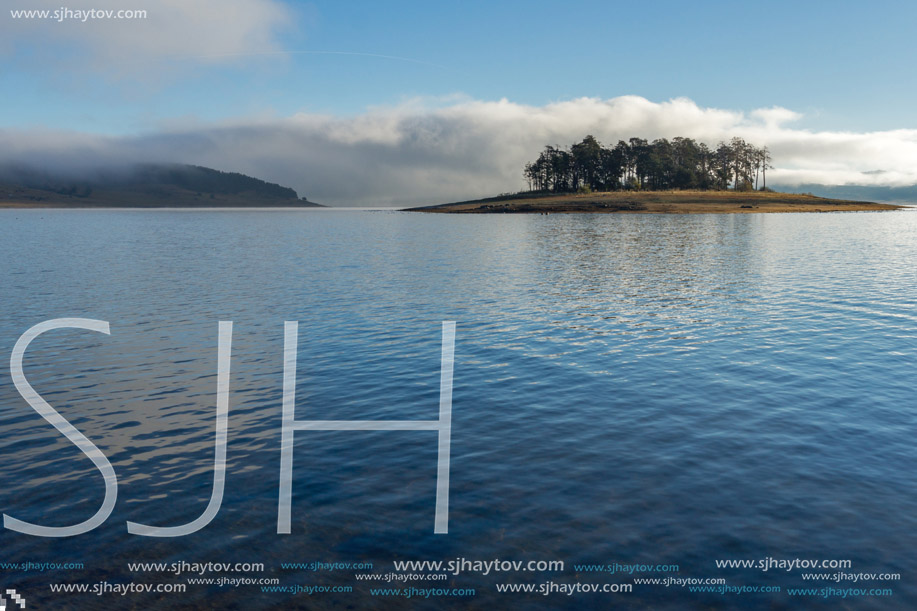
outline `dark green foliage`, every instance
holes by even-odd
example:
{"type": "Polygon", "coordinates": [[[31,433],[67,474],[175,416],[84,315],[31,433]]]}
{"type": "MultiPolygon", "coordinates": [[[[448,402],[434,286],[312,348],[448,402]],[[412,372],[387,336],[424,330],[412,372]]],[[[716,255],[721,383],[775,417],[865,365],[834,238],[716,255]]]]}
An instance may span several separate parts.
{"type": "Polygon", "coordinates": [[[603,147],[593,136],[588,135],[581,141],[564,150],[558,146],[547,146],[534,162],[526,164],[524,174],[531,190],[559,193],[589,190],[598,191],[630,190],[717,189],[755,190],[760,177],[765,178],[770,165],[770,156],[767,148],[760,149],[739,138],[733,138],[728,144],[721,142],[715,150],[690,138],[658,139],[651,142],[638,138],[620,141],[612,148],[603,147]]]}

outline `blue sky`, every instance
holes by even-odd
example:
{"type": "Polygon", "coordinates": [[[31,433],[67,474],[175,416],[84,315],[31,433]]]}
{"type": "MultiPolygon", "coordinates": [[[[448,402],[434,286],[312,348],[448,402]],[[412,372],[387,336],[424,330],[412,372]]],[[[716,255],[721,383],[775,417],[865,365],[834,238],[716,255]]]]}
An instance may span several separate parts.
{"type": "MultiPolygon", "coordinates": [[[[351,121],[350,129],[383,116],[399,116],[402,132],[423,121],[441,121],[454,109],[506,100],[527,110],[513,121],[539,122],[549,137],[567,138],[562,115],[546,119],[560,104],[584,98],[609,101],[636,96],[659,106],[684,97],[702,110],[735,114],[731,127],[715,122],[699,132],[689,113],[668,121],[665,105],[654,123],[630,120],[634,112],[624,109],[610,117],[648,137],[674,137],[679,129],[710,140],[744,129],[761,109],[786,108],[785,117],[765,135],[784,155],[788,183],[826,176],[825,181],[843,182],[890,177],[887,183],[902,184],[917,179],[868,155],[880,142],[860,140],[841,163],[845,174],[827,175],[833,164],[824,158],[804,168],[800,146],[816,158],[845,135],[908,132],[897,139],[897,156],[917,154],[914,61],[917,56],[917,4],[909,2],[571,2],[285,2],[281,0],[95,0],[84,5],[51,0],[8,0],[9,8],[131,8],[147,10],[147,20],[48,21],[15,19],[6,11],[0,15],[0,90],[4,91],[0,124],[6,138],[55,131],[97,138],[83,148],[98,149],[111,139],[150,138],[179,134],[194,139],[213,130],[276,127],[303,116],[314,132],[318,121],[351,121]]],[[[236,169],[252,171],[271,164],[253,158],[224,160],[236,169]]],[[[568,138],[582,137],[573,121],[568,138]]],[[[584,129],[601,130],[602,123],[586,123],[584,129]]],[[[220,161],[203,151],[199,161],[220,161]]],[[[481,113],[504,112],[492,104],[481,113]]],[[[254,148],[267,151],[272,145],[265,141],[254,148]]],[[[623,135],[608,128],[606,139],[623,135]]],[[[64,136],[46,141],[66,145],[64,136]]],[[[24,142],[17,150],[36,151],[24,142]]]]}
{"type": "MultiPolygon", "coordinates": [[[[505,99],[534,106],[584,96],[607,98],[631,94],[658,101],[685,96],[704,106],[742,110],[779,105],[805,114],[805,125],[813,128],[867,130],[917,127],[914,116],[917,4],[908,2],[772,2],[756,4],[735,2],[580,2],[527,2],[340,2],[288,3],[291,20],[278,29],[274,49],[292,54],[244,55],[220,63],[164,54],[137,60],[132,70],[155,73],[148,82],[141,73],[128,76],[63,60],[31,61],[38,47],[73,49],[74,44],[60,45],[54,30],[85,28],[82,23],[56,23],[31,38],[17,40],[3,59],[0,88],[17,94],[5,97],[1,121],[7,126],[36,125],[117,133],[148,129],[158,122],[192,117],[207,120],[266,114],[288,115],[299,111],[347,115],[417,97],[438,98],[459,94],[482,100],[505,99]],[[323,51],[375,54],[407,58],[415,62],[362,55],[314,54],[323,51]]],[[[120,4],[162,13],[170,8],[139,0],[120,4]]],[[[16,8],[33,6],[28,0],[10,1],[16,8]]],[[[125,27],[123,23],[109,22],[111,28],[125,27]]]]}

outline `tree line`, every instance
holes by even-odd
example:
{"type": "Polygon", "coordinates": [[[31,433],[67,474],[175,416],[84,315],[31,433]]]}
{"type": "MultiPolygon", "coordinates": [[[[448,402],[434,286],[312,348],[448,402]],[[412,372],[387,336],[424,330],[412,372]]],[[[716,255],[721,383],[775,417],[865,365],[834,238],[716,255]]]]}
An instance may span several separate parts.
{"type": "Polygon", "coordinates": [[[760,177],[762,189],[766,189],[766,171],[771,168],[771,157],[767,147],[759,148],[738,137],[718,144],[715,149],[689,138],[677,137],[670,141],[664,138],[651,141],[633,137],[626,141],[621,140],[611,148],[602,145],[591,135],[587,135],[583,140],[565,149],[555,146],[546,146],[535,161],[525,165],[524,174],[530,190],[557,192],[632,190],[661,190],[684,189],[715,190],[758,190],[760,177]]]}

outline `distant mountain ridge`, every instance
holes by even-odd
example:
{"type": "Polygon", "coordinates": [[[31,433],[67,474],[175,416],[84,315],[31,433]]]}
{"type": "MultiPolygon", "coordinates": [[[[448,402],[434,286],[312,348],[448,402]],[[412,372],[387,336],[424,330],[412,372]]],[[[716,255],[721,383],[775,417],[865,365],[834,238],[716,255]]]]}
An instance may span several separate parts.
{"type": "Polygon", "coordinates": [[[817,196],[831,198],[861,200],[903,204],[917,204],[917,185],[898,187],[849,185],[802,184],[795,186],[780,185],[775,187],[781,191],[796,193],[810,193],[817,196]]]}
{"type": "Polygon", "coordinates": [[[64,172],[48,170],[22,165],[10,164],[0,168],[0,206],[11,207],[289,207],[314,207],[320,205],[299,197],[295,190],[236,172],[225,172],[200,166],[177,164],[143,164],[122,168],[104,168],[88,172],[64,172]]]}

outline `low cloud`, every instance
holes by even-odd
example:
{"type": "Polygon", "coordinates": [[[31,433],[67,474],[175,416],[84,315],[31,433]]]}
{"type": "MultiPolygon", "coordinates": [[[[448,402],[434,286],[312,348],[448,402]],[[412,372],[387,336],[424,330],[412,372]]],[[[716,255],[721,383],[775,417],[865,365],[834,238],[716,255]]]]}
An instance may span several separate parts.
{"type": "Polygon", "coordinates": [[[335,205],[405,205],[443,202],[523,189],[522,168],[547,144],[568,145],[591,133],[606,145],[635,136],[648,139],[687,136],[712,145],[737,135],[758,146],[769,146],[776,168],[768,174],[768,185],[841,184],[896,186],[917,184],[917,129],[876,132],[813,132],[793,126],[805,117],[785,108],[770,108],[744,112],[702,107],[685,98],[656,103],[634,95],[608,99],[584,98],[530,107],[508,101],[461,100],[438,106],[413,101],[397,107],[374,109],[352,118],[305,114],[274,120],[238,121],[170,129],[135,136],[107,137],[81,133],[31,130],[0,130],[0,163],[13,161],[78,172],[100,166],[142,162],[180,162],[242,172],[291,187],[315,201],[335,205]]]}

